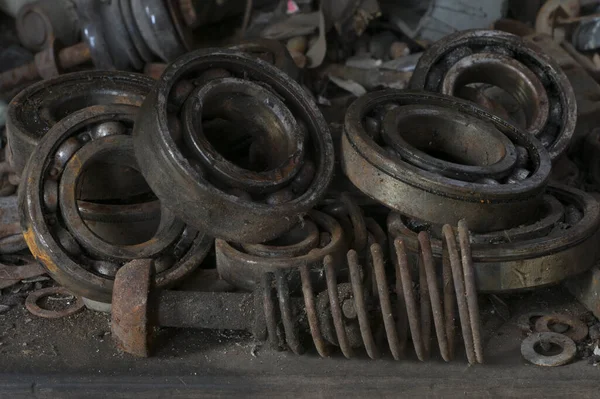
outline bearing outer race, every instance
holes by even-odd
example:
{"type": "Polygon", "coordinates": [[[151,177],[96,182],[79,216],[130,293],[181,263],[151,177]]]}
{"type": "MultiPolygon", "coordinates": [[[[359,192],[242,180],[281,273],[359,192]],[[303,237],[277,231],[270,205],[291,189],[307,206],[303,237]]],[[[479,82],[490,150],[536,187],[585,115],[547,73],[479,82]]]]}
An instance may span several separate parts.
{"type": "Polygon", "coordinates": [[[547,153],[539,141],[532,136],[471,103],[452,97],[431,93],[389,90],[381,90],[363,96],[353,102],[346,113],[341,155],[342,167],[353,184],[370,197],[408,216],[435,223],[456,225],[460,219],[464,219],[474,232],[500,230],[513,227],[531,219],[540,203],[551,169],[551,163],[547,153]],[[375,107],[386,103],[430,105],[453,108],[462,113],[485,119],[492,123],[502,132],[527,149],[533,165],[537,165],[531,176],[518,184],[490,185],[468,183],[444,177],[413,166],[390,154],[372,140],[363,128],[362,119],[375,107]]]}
{"type": "MultiPolygon", "coordinates": [[[[24,237],[30,250],[34,256],[44,267],[55,281],[66,287],[75,294],[98,302],[111,303],[113,279],[102,277],[85,269],[67,255],[50,231],[49,227],[45,222],[40,193],[42,178],[46,165],[34,161],[28,163],[24,173],[28,183],[19,186],[19,213],[24,237]]],[[[79,111],[68,116],[47,133],[35,150],[32,160],[36,160],[46,154],[54,152],[61,142],[63,137],[68,136],[69,132],[94,122],[106,119],[106,115],[115,115],[122,114],[135,115],[138,111],[138,107],[123,105],[98,105],[79,111]]],[[[198,267],[212,246],[213,239],[200,232],[186,254],[171,268],[154,276],[156,287],[167,288],[179,282],[198,267]]]]}
{"type": "Polygon", "coordinates": [[[173,244],[181,234],[185,223],[174,218],[170,211],[161,213],[161,220],[159,229],[152,238],[145,242],[133,245],[119,245],[110,243],[97,236],[86,224],[79,212],[76,195],[77,189],[77,181],[84,171],[86,166],[94,162],[93,158],[100,151],[113,151],[117,149],[125,152],[130,151],[133,158],[133,144],[131,136],[117,135],[94,140],[94,142],[103,141],[97,146],[90,148],[91,141],[87,143],[73,155],[67,163],[61,176],[59,184],[59,204],[65,225],[79,243],[88,251],[96,256],[106,259],[121,261],[128,261],[134,258],[151,258],[158,255],[165,248],[173,244]]]}
{"type": "Polygon", "coordinates": [[[256,288],[265,272],[273,272],[277,270],[295,271],[302,266],[308,265],[310,270],[314,265],[321,270],[323,260],[326,255],[332,255],[335,264],[344,264],[347,248],[345,235],[341,226],[334,218],[321,212],[313,210],[309,212],[309,217],[322,229],[331,234],[331,241],[325,247],[313,249],[309,253],[295,257],[267,258],[246,253],[240,251],[224,240],[216,239],[215,246],[218,272],[223,279],[239,288],[251,291],[256,288]]]}
{"type": "Polygon", "coordinates": [[[80,101],[71,100],[71,104],[76,104],[77,108],[69,113],[74,112],[89,106],[96,105],[120,104],[140,106],[154,83],[153,79],[141,74],[112,71],[86,71],[67,74],[33,84],[22,91],[10,102],[7,115],[6,128],[8,143],[12,154],[11,165],[18,175],[22,173],[30,156],[42,138],[56,122],[67,115],[51,115],[56,120],[48,121],[40,115],[40,110],[49,104],[55,105],[66,99],[74,98],[80,101]]]}
{"type": "Polygon", "coordinates": [[[273,239],[297,223],[297,217],[312,208],[323,196],[332,178],[334,158],[333,142],[326,122],[314,102],[297,83],[293,81],[283,72],[272,65],[243,53],[214,49],[206,49],[186,54],[169,65],[144,102],[134,129],[135,152],[142,172],[153,191],[177,214],[191,225],[216,237],[235,242],[258,243],[273,239]],[[311,147],[314,151],[317,165],[315,176],[308,189],[300,196],[284,204],[270,205],[246,201],[197,180],[196,175],[189,162],[178,149],[169,132],[167,121],[167,100],[172,87],[184,74],[199,68],[209,69],[220,68],[244,72],[250,77],[270,84],[273,90],[283,97],[293,113],[304,117],[311,139],[311,147]]]}
{"type": "MultiPolygon", "coordinates": [[[[600,235],[598,231],[600,224],[600,206],[592,196],[584,192],[567,186],[554,184],[548,187],[548,194],[558,197],[561,201],[577,202],[584,208],[584,215],[580,222],[565,231],[562,236],[544,237],[524,241],[499,244],[472,244],[472,257],[475,271],[477,291],[482,292],[509,292],[540,287],[557,283],[568,277],[581,273],[595,264],[598,251],[597,244],[600,235]]],[[[400,235],[411,253],[416,253],[418,246],[417,233],[409,235],[400,235]]],[[[431,239],[432,247],[435,260],[440,262],[442,257],[442,241],[431,239]]]]}
{"type": "Polygon", "coordinates": [[[555,159],[567,149],[575,128],[577,112],[577,106],[573,89],[568,79],[558,64],[538,47],[532,43],[524,41],[519,37],[510,33],[492,30],[482,30],[474,29],[454,33],[438,41],[423,53],[416,66],[409,84],[410,89],[417,90],[425,90],[430,71],[440,58],[446,55],[453,50],[477,42],[481,47],[496,45],[506,47],[513,51],[518,52],[530,58],[542,70],[546,72],[558,89],[564,117],[562,118],[564,123],[554,141],[549,146],[548,151],[551,159],[555,159]]]}

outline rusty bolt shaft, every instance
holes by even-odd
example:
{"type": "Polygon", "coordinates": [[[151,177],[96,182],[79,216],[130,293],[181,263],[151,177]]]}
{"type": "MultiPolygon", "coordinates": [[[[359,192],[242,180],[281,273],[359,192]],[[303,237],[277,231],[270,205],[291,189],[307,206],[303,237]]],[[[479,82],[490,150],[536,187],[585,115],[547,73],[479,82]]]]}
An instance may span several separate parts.
{"type": "MultiPolygon", "coordinates": [[[[53,61],[59,65],[41,65],[35,61],[4,72],[0,74],[0,91],[6,91],[25,83],[34,81],[42,78],[45,70],[53,69],[57,71],[71,68],[89,62],[91,58],[90,50],[86,43],[82,42],[75,45],[61,49],[58,53],[58,59],[53,61]]],[[[36,53],[36,59],[47,59],[51,61],[52,57],[39,57],[40,53],[36,53]]],[[[43,52],[52,51],[50,47],[43,52]]],[[[43,76],[47,78],[50,76],[43,76]]]]}

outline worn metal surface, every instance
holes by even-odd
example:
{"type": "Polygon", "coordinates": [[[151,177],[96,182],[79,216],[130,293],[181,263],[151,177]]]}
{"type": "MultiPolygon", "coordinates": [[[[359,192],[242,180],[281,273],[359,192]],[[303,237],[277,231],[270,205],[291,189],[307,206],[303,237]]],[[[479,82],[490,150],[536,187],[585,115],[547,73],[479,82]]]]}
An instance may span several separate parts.
{"type": "Polygon", "coordinates": [[[511,95],[513,99],[525,112],[526,120],[524,128],[539,139],[548,150],[551,158],[555,159],[567,149],[575,128],[578,105],[571,85],[560,65],[538,47],[519,37],[505,32],[485,30],[470,30],[450,35],[432,45],[419,60],[410,82],[410,89],[423,90],[452,95],[460,95],[459,89],[469,84],[484,83],[499,87],[511,95]]]}
{"type": "Polygon", "coordinates": [[[80,297],[76,296],[64,287],[50,287],[35,291],[29,294],[25,302],[25,306],[29,312],[36,316],[51,319],[66,317],[80,312],[84,307],[84,303],[80,297]],[[42,298],[47,297],[52,295],[61,295],[69,297],[72,297],[73,304],[65,309],[59,310],[50,310],[41,308],[38,303],[42,298]]]}
{"type": "Polygon", "coordinates": [[[59,39],[64,45],[69,46],[74,44],[78,41],[80,32],[77,16],[74,5],[74,1],[70,0],[60,0],[51,2],[45,1],[38,1],[27,4],[20,8],[15,20],[16,30],[20,41],[23,46],[33,51],[39,51],[51,44],[54,39],[59,39]]]}
{"type": "MultiPolygon", "coordinates": [[[[237,242],[258,243],[275,238],[296,224],[298,216],[314,206],[322,196],[331,179],[333,170],[333,145],[325,121],[313,102],[300,86],[277,68],[263,61],[235,51],[209,49],[186,54],[168,67],[144,103],[134,133],[136,155],[145,178],[156,194],[178,215],[192,225],[216,237],[237,242]],[[275,192],[249,193],[214,180],[213,166],[187,154],[186,147],[180,140],[181,123],[177,118],[177,112],[184,102],[193,100],[193,96],[187,97],[194,88],[192,81],[201,87],[212,79],[219,79],[225,76],[260,84],[281,98],[296,120],[306,130],[305,157],[297,161],[304,165],[290,184],[275,192]]],[[[258,145],[260,139],[268,143],[268,134],[276,134],[276,127],[264,120],[253,120],[251,115],[245,115],[247,122],[243,131],[230,125],[231,133],[214,137],[211,142],[219,156],[248,171],[256,170],[258,164],[269,160],[273,153],[273,147],[258,145]],[[265,126],[265,121],[270,128],[251,131],[247,126],[265,126]],[[234,143],[237,136],[240,154],[236,156],[234,143]],[[224,141],[219,144],[217,137],[224,141]]],[[[231,96],[231,104],[244,100],[244,95],[231,96]]],[[[204,129],[210,130],[210,125],[205,122],[193,130],[204,129]]]]}
{"type": "Polygon", "coordinates": [[[3,255],[0,261],[0,289],[6,288],[18,283],[22,280],[42,275],[46,273],[46,270],[36,261],[31,256],[11,255],[3,255]]]}
{"type": "Polygon", "coordinates": [[[568,79],[573,89],[577,105],[577,116],[575,129],[570,152],[577,153],[580,149],[585,150],[585,145],[581,149],[583,141],[592,130],[600,125],[600,85],[565,48],[566,44],[561,44],[554,41],[550,35],[537,34],[524,38],[528,41],[539,47],[555,61],[561,68],[568,79]]]}
{"type": "Polygon", "coordinates": [[[69,115],[51,129],[35,150],[24,175],[28,183],[20,188],[19,204],[21,224],[27,244],[32,253],[44,266],[53,278],[75,293],[95,301],[109,302],[115,273],[123,262],[142,256],[153,256],[157,270],[155,281],[157,287],[166,287],[180,281],[199,266],[212,245],[212,240],[203,234],[174,220],[167,212],[161,212],[161,222],[152,235],[138,236],[137,241],[130,245],[122,241],[110,241],[116,236],[100,237],[90,233],[84,223],[75,204],[73,188],[79,185],[76,175],[85,171],[88,148],[95,148],[95,143],[109,143],[98,147],[99,151],[106,150],[110,160],[111,152],[116,151],[124,161],[128,158],[133,163],[130,132],[139,107],[129,105],[100,105],[87,108],[69,115]],[[109,122],[122,124],[124,128],[102,129],[109,122]],[[72,173],[71,179],[63,183],[62,178],[72,173]],[[70,192],[70,202],[64,200],[70,192]],[[78,234],[85,230],[89,233],[85,235],[78,234]]]}
{"type": "Polygon", "coordinates": [[[55,39],[47,48],[35,54],[33,62],[0,73],[0,90],[5,91],[15,87],[41,79],[47,79],[55,77],[69,69],[91,61],[89,47],[85,43],[81,43],[68,47],[63,46],[59,39],[55,39]]]}
{"type": "MultiPolygon", "coordinates": [[[[380,355],[380,349],[375,342],[374,335],[380,329],[384,331],[390,351],[395,360],[404,358],[409,326],[417,357],[421,360],[427,360],[430,354],[432,318],[435,324],[436,334],[444,360],[449,361],[454,357],[455,322],[454,305],[459,300],[459,313],[469,362],[473,364],[483,362],[483,353],[479,330],[480,326],[478,318],[473,316],[479,313],[478,304],[465,298],[465,292],[473,292],[474,281],[468,277],[472,270],[464,240],[460,243],[463,260],[458,254],[454,233],[446,237],[455,244],[449,249],[452,253],[443,277],[443,300],[440,294],[439,280],[433,267],[433,260],[426,233],[422,233],[423,249],[418,280],[412,278],[404,243],[400,239],[395,242],[396,256],[394,262],[396,269],[394,278],[388,279],[384,265],[383,251],[379,244],[372,244],[369,251],[372,268],[361,262],[356,251],[350,250],[347,255],[351,285],[343,281],[331,256],[326,256],[323,261],[323,270],[327,284],[327,290],[322,292],[313,288],[309,271],[305,266],[301,268],[301,274],[306,315],[314,345],[321,356],[328,356],[336,345],[347,359],[357,355],[357,349],[364,347],[369,357],[376,360],[380,355]],[[420,294],[414,291],[416,281],[420,281],[420,294]],[[375,281],[374,287],[366,284],[371,278],[375,281]],[[421,304],[416,304],[419,296],[421,304]],[[455,283],[459,283],[455,292],[455,283]]],[[[263,296],[266,319],[273,322],[268,332],[270,341],[277,346],[286,345],[296,353],[301,353],[306,349],[297,341],[301,333],[299,328],[284,327],[283,331],[277,328],[278,318],[274,303],[276,297],[281,307],[290,301],[289,291],[281,289],[280,283],[274,291],[267,289],[263,296]]],[[[271,287],[274,277],[279,283],[280,277],[270,272],[263,280],[263,286],[271,287]]]]}
{"type": "Polygon", "coordinates": [[[153,85],[153,80],[143,75],[125,72],[87,71],[68,74],[29,86],[13,99],[9,105],[7,120],[7,136],[9,148],[9,160],[18,175],[21,174],[30,155],[41,139],[53,125],[71,113],[93,105],[121,104],[139,106],[153,85]]]}
{"type": "Polygon", "coordinates": [[[553,324],[559,324],[567,326],[567,330],[561,333],[576,342],[584,340],[588,334],[588,325],[575,317],[570,315],[557,313],[559,314],[542,315],[535,323],[535,330],[538,332],[553,332],[552,327],[553,324]]]}
{"type": "Polygon", "coordinates": [[[150,315],[149,308],[149,297],[151,288],[153,271],[152,260],[148,259],[139,259],[130,262],[122,267],[117,273],[112,296],[111,321],[111,332],[117,346],[125,352],[138,356],[144,357],[150,354],[149,340],[153,327],[149,322],[150,315]]]}
{"type": "Polygon", "coordinates": [[[587,271],[571,278],[567,279],[564,284],[572,295],[599,319],[600,317],[600,265],[596,264],[587,271]]]}
{"type": "MultiPolygon", "coordinates": [[[[483,234],[488,238],[481,240],[476,233],[472,234],[472,250],[477,290],[483,292],[507,292],[533,288],[558,283],[566,278],[584,272],[595,264],[598,251],[597,244],[600,215],[598,202],[590,195],[570,187],[553,185],[548,188],[548,193],[561,203],[559,207],[554,201],[547,204],[542,218],[531,225],[512,230],[500,230],[494,233],[483,234]],[[557,221],[550,226],[549,221],[557,221]]],[[[388,232],[393,237],[403,237],[410,252],[417,252],[417,231],[431,228],[433,233],[440,228],[426,224],[413,224],[394,212],[388,219],[388,232]]],[[[434,256],[440,261],[442,257],[442,245],[438,238],[432,241],[434,256]]]]}
{"type": "MultiPolygon", "coordinates": [[[[414,217],[442,224],[455,224],[464,217],[471,229],[476,232],[504,229],[519,225],[536,217],[542,194],[550,173],[551,164],[547,153],[538,141],[524,131],[463,100],[432,93],[402,92],[391,90],[383,90],[368,94],[356,100],[348,109],[345,120],[341,154],[342,166],[346,175],[363,193],[393,209],[414,217]],[[445,161],[449,159],[458,173],[453,173],[454,179],[425,169],[401,156],[382,139],[378,130],[371,132],[364,126],[366,118],[380,119],[382,113],[401,112],[404,106],[435,110],[442,108],[452,112],[467,121],[475,119],[506,136],[521,153],[510,175],[506,179],[490,181],[486,179],[473,182],[472,169],[463,167],[479,158],[478,173],[484,173],[487,166],[478,150],[491,144],[482,144],[491,140],[482,131],[479,136],[466,129],[457,127],[453,132],[468,134],[471,140],[467,141],[452,140],[451,134],[447,136],[440,131],[440,139],[435,142],[437,148],[427,148],[430,140],[405,147],[411,157],[423,160],[423,153],[445,161]],[[424,150],[417,153],[418,145],[424,150]]],[[[499,155],[509,153],[502,143],[493,145],[499,155]]],[[[426,126],[420,136],[430,137],[434,129],[426,126]]],[[[398,126],[396,130],[408,142],[409,132],[402,134],[402,126],[398,126]]],[[[432,162],[426,160],[420,163],[431,169],[432,162]]],[[[433,165],[433,170],[440,170],[439,166],[433,165]]],[[[449,126],[458,122],[447,121],[449,126]]]]}
{"type": "Polygon", "coordinates": [[[574,359],[577,353],[577,349],[575,343],[568,337],[559,333],[549,332],[538,332],[531,335],[523,340],[521,347],[521,353],[524,358],[535,365],[551,367],[561,366],[570,362],[574,359]],[[538,348],[542,343],[547,344],[554,344],[559,346],[562,350],[559,354],[553,355],[545,355],[538,352],[538,348]]]}
{"type": "Polygon", "coordinates": [[[21,251],[27,248],[21,232],[19,221],[17,195],[11,195],[6,197],[0,197],[0,253],[4,254],[9,253],[13,253],[21,251]]]}
{"type": "Polygon", "coordinates": [[[300,70],[297,66],[286,47],[280,41],[260,38],[249,40],[245,40],[240,43],[229,46],[228,49],[240,51],[247,53],[270,63],[287,73],[293,80],[298,80],[300,74],[300,70]]]}
{"type": "MultiPolygon", "coordinates": [[[[331,255],[336,265],[340,266],[344,264],[344,257],[348,248],[345,233],[339,223],[330,216],[312,209],[302,223],[306,226],[314,226],[316,231],[312,234],[298,225],[272,242],[252,245],[248,244],[236,245],[217,238],[215,245],[217,261],[217,268],[221,277],[238,288],[249,290],[256,289],[264,273],[279,270],[290,272],[288,278],[294,290],[300,287],[297,268],[306,265],[312,270],[314,266],[321,265],[325,256],[331,255]],[[316,240],[311,240],[298,248],[298,243],[302,244],[305,238],[310,238],[315,235],[316,240]],[[321,235],[327,235],[327,240],[322,242],[321,235]]],[[[311,271],[312,279],[312,286],[322,286],[322,275],[311,271]]]]}

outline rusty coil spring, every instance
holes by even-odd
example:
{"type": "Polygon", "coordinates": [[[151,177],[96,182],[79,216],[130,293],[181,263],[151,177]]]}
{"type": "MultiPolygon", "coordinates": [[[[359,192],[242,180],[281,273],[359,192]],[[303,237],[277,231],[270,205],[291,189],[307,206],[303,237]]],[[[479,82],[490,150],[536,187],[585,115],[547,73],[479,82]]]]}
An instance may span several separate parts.
{"type": "MultiPolygon", "coordinates": [[[[381,311],[381,318],[391,354],[396,361],[404,357],[410,331],[417,358],[422,361],[430,357],[432,319],[442,358],[446,361],[453,360],[455,345],[455,306],[457,302],[462,335],[469,364],[483,363],[483,355],[478,304],[469,241],[469,232],[465,223],[462,219],[458,225],[458,243],[452,227],[448,225],[443,226],[444,250],[442,274],[442,288],[440,289],[433,259],[429,235],[425,231],[419,234],[419,259],[418,266],[419,296],[413,288],[413,279],[403,239],[394,240],[395,256],[395,281],[390,285],[386,274],[382,248],[378,243],[370,246],[376,290],[369,291],[369,284],[365,283],[356,250],[350,250],[347,254],[352,298],[360,332],[360,345],[351,342],[348,332],[340,299],[340,287],[346,283],[339,284],[332,256],[324,257],[323,270],[326,278],[329,309],[335,332],[334,340],[326,336],[324,316],[318,303],[323,294],[315,295],[312,287],[309,266],[300,267],[305,315],[313,342],[320,356],[325,357],[330,354],[332,345],[339,346],[345,358],[352,358],[357,346],[364,346],[369,357],[375,359],[381,357],[381,351],[375,343],[375,335],[377,326],[376,307],[381,311]]],[[[279,346],[280,337],[295,354],[304,353],[301,341],[301,331],[285,274],[280,271],[263,274],[263,297],[268,336],[272,345],[279,346]],[[273,286],[276,293],[278,308],[273,296],[273,286]],[[283,327],[282,334],[278,329],[279,321],[283,327]]]]}

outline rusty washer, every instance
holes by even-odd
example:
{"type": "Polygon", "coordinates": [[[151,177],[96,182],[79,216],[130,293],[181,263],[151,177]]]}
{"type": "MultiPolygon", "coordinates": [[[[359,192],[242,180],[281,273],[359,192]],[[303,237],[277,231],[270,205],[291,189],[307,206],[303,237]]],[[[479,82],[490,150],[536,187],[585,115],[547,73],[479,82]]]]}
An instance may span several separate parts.
{"type": "MultiPolygon", "coordinates": [[[[583,272],[595,264],[598,251],[597,246],[597,236],[600,223],[600,210],[598,202],[589,194],[567,186],[552,185],[548,189],[541,215],[537,222],[511,229],[482,234],[472,234],[472,253],[476,274],[478,290],[482,292],[507,292],[533,288],[557,283],[568,277],[583,272]]],[[[439,227],[409,219],[394,212],[388,217],[388,232],[393,237],[403,237],[411,253],[417,251],[417,233],[424,230],[431,231],[433,235],[439,237],[439,227]]],[[[442,247],[440,239],[436,238],[432,242],[434,256],[440,263],[442,258],[442,247]]]]}
{"type": "Polygon", "coordinates": [[[423,90],[462,97],[464,88],[469,88],[471,84],[489,84],[500,88],[510,95],[524,113],[524,128],[539,139],[548,150],[552,161],[565,151],[574,132],[577,112],[577,107],[573,90],[567,78],[558,65],[538,48],[525,42],[519,37],[505,32],[486,30],[469,30],[455,33],[440,40],[427,49],[419,61],[410,82],[410,89],[423,90]]]}
{"type": "Polygon", "coordinates": [[[349,179],[365,194],[401,213],[439,224],[455,224],[464,217],[474,232],[497,230],[518,226],[536,217],[542,194],[549,176],[551,165],[547,152],[539,142],[522,130],[463,100],[438,94],[382,90],[365,95],[352,103],[346,114],[341,155],[342,166],[349,179]]]}
{"type": "MultiPolygon", "coordinates": [[[[25,239],[32,253],[43,265],[53,278],[78,295],[100,302],[110,302],[114,275],[123,263],[142,256],[152,258],[156,269],[156,286],[167,287],[181,280],[198,267],[211,247],[212,239],[177,220],[171,212],[163,207],[158,222],[143,230],[144,235],[132,234],[135,238],[134,242],[122,240],[114,233],[103,236],[82,218],[81,205],[76,202],[82,183],[87,180],[89,167],[95,162],[119,163],[137,170],[137,165],[133,156],[133,144],[130,134],[139,108],[131,105],[100,105],[83,109],[63,119],[49,131],[36,149],[24,173],[28,183],[20,186],[19,203],[21,225],[25,239]]],[[[149,204],[142,201],[139,205],[144,210],[149,204]]],[[[134,223],[126,223],[125,227],[132,228],[134,223]]],[[[157,201],[150,196],[150,202],[157,201]]],[[[110,212],[110,207],[103,212],[110,212]]]]}
{"type": "Polygon", "coordinates": [[[122,104],[140,106],[146,95],[150,90],[154,81],[144,75],[124,72],[87,71],[68,74],[31,85],[14,97],[9,106],[7,117],[7,136],[10,149],[10,162],[16,173],[20,176],[31,154],[42,138],[52,126],[69,114],[89,106],[104,104],[122,104]]]}
{"type": "Polygon", "coordinates": [[[540,332],[535,333],[524,339],[521,345],[521,352],[523,357],[528,361],[536,365],[541,366],[554,367],[563,365],[568,363],[574,359],[577,352],[576,345],[572,339],[562,334],[551,332],[540,332]],[[554,355],[545,355],[538,352],[539,348],[543,343],[547,343],[554,344],[560,347],[562,351],[558,354],[554,355]]]}
{"type": "Polygon", "coordinates": [[[75,314],[83,310],[84,306],[83,299],[72,294],[70,291],[63,287],[50,287],[35,291],[29,294],[26,300],[25,305],[28,311],[34,315],[44,318],[53,319],[65,317],[75,314]],[[73,296],[74,303],[68,308],[61,310],[50,310],[41,308],[38,303],[39,300],[50,295],[60,295],[73,296]]]}
{"type": "MultiPolygon", "coordinates": [[[[273,241],[263,244],[246,244],[238,245],[217,239],[215,245],[217,261],[217,268],[221,277],[228,282],[239,288],[251,291],[258,287],[264,273],[279,270],[291,272],[296,271],[301,265],[307,265],[311,268],[316,265],[321,266],[324,256],[331,255],[338,265],[343,263],[347,247],[344,232],[335,219],[323,213],[314,210],[309,212],[309,216],[305,217],[303,224],[296,226],[273,241]],[[323,234],[327,236],[326,240],[322,239],[323,234]]],[[[287,276],[297,282],[300,276],[287,276]]],[[[320,279],[316,278],[312,284],[317,284],[320,279]]]]}
{"type": "Polygon", "coordinates": [[[183,220],[215,237],[237,242],[258,243],[273,239],[292,228],[299,221],[298,216],[312,208],[322,197],[332,177],[333,167],[333,144],[326,122],[313,101],[298,84],[275,66],[237,51],[209,49],[185,54],[167,68],[144,103],[134,130],[135,150],[142,173],[155,193],[183,220]]]}
{"type": "Polygon", "coordinates": [[[572,339],[573,341],[578,342],[586,338],[588,334],[588,328],[586,324],[580,320],[572,316],[564,314],[553,314],[549,315],[544,315],[537,320],[535,324],[535,328],[537,332],[553,332],[551,326],[553,324],[560,324],[568,326],[568,329],[561,333],[564,335],[572,339]]]}

